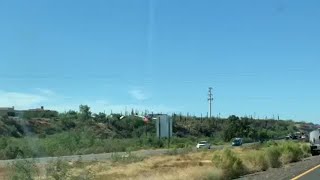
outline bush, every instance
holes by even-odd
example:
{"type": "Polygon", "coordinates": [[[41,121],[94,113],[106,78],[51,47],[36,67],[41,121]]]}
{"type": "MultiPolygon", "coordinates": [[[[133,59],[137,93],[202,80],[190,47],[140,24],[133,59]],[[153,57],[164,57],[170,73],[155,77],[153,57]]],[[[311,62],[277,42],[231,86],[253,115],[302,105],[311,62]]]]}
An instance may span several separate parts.
{"type": "Polygon", "coordinates": [[[263,151],[256,151],[246,155],[245,159],[247,159],[252,166],[254,169],[255,167],[254,171],[264,171],[268,169],[269,168],[269,164],[266,157],[266,153],[263,151]]]}
{"type": "Polygon", "coordinates": [[[266,157],[269,163],[270,167],[275,168],[281,167],[281,163],[280,159],[281,155],[281,149],[279,147],[273,146],[272,147],[268,147],[265,151],[266,153],[266,157]]]}
{"type": "Polygon", "coordinates": [[[268,141],[264,144],[264,148],[265,147],[278,146],[280,144],[275,141],[268,141]]]}
{"type": "Polygon", "coordinates": [[[82,161],[81,156],[78,161],[75,162],[74,166],[69,165],[66,161],[60,159],[53,161],[52,160],[46,168],[46,175],[45,179],[64,180],[64,179],[75,180],[89,180],[94,179],[94,173],[86,168],[85,168],[84,164],[82,161]],[[81,169],[81,171],[74,171],[78,173],[71,173],[72,168],[73,169],[76,168],[81,169]]]}
{"type": "Polygon", "coordinates": [[[174,146],[177,148],[185,148],[187,146],[185,144],[181,143],[178,144],[174,146]]]}
{"type": "Polygon", "coordinates": [[[22,154],[24,154],[22,150],[16,145],[9,145],[5,150],[5,155],[6,159],[15,159],[19,156],[23,156],[21,157],[25,156],[22,154]]]}
{"type": "Polygon", "coordinates": [[[304,143],[305,144],[301,144],[301,146],[300,146],[303,152],[303,157],[309,157],[311,155],[310,146],[309,145],[304,143]]]}
{"type": "Polygon", "coordinates": [[[207,173],[205,173],[202,175],[204,176],[198,179],[207,180],[222,180],[223,178],[223,174],[222,176],[221,170],[217,169],[211,171],[207,173]]]}
{"type": "Polygon", "coordinates": [[[254,142],[254,139],[250,138],[243,138],[243,143],[250,143],[254,142]]]}
{"type": "Polygon", "coordinates": [[[46,174],[47,178],[52,178],[56,180],[66,179],[68,177],[67,175],[69,168],[68,164],[60,159],[58,159],[58,160],[50,162],[46,169],[46,174]]]}
{"type": "Polygon", "coordinates": [[[33,180],[39,173],[34,161],[26,160],[20,160],[11,164],[9,168],[9,179],[14,180],[33,180]]]}
{"type": "Polygon", "coordinates": [[[224,149],[224,150],[216,152],[214,155],[212,160],[214,164],[217,168],[222,169],[224,176],[228,179],[232,178],[236,178],[247,173],[244,166],[240,158],[235,155],[237,154],[233,153],[230,149],[224,149]]]}
{"type": "Polygon", "coordinates": [[[282,154],[280,158],[282,163],[285,164],[289,163],[294,162],[300,161],[303,157],[303,153],[302,149],[301,149],[299,144],[291,142],[287,142],[289,143],[284,143],[281,145],[282,153],[282,154]]]}
{"type": "Polygon", "coordinates": [[[44,133],[42,133],[37,136],[40,138],[46,138],[46,134],[44,133]]]}

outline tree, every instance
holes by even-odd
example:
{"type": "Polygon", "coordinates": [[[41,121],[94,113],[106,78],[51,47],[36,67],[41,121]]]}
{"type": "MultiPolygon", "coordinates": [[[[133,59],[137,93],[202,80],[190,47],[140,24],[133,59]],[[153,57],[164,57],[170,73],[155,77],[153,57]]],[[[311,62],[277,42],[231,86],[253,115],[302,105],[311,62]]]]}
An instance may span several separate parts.
{"type": "Polygon", "coordinates": [[[106,122],[107,121],[106,114],[101,112],[98,114],[94,114],[94,120],[97,122],[106,122]]]}
{"type": "Polygon", "coordinates": [[[261,130],[263,131],[259,131],[258,134],[259,139],[264,141],[265,140],[269,138],[267,130],[261,130]]]}
{"type": "Polygon", "coordinates": [[[225,128],[223,132],[223,136],[225,141],[229,141],[233,138],[240,135],[241,131],[240,133],[241,129],[239,128],[240,126],[240,121],[239,117],[233,115],[229,117],[228,118],[228,123],[227,123],[225,128]]]}
{"type": "Polygon", "coordinates": [[[90,110],[90,107],[86,105],[80,105],[79,107],[80,119],[85,121],[90,119],[91,118],[91,114],[92,114],[90,110]]]}

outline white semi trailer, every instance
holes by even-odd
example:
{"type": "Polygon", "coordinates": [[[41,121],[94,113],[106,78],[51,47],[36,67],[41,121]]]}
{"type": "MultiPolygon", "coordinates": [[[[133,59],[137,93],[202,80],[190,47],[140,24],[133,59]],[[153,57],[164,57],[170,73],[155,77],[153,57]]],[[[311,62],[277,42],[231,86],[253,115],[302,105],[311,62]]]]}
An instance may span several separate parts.
{"type": "Polygon", "coordinates": [[[310,145],[311,153],[314,157],[314,155],[319,155],[320,153],[320,129],[316,129],[318,130],[315,130],[311,132],[310,133],[309,137],[310,145]]]}

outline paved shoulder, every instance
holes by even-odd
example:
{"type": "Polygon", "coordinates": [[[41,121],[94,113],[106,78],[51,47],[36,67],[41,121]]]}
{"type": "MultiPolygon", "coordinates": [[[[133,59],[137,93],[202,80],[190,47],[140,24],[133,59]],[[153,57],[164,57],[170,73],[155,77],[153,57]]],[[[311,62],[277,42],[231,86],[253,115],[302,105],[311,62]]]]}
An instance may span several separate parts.
{"type": "Polygon", "coordinates": [[[319,180],[320,178],[320,164],[306,171],[292,179],[293,180],[319,180]]]}

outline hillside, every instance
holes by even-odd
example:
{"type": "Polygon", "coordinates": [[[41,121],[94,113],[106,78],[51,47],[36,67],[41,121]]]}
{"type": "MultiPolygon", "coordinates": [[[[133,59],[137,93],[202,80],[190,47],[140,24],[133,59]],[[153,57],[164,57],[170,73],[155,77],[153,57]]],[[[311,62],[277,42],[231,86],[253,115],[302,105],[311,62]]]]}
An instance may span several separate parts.
{"type": "MultiPolygon", "coordinates": [[[[0,144],[0,159],[11,159],[19,156],[28,157],[66,155],[120,151],[124,151],[149,148],[161,148],[167,145],[167,139],[158,140],[155,136],[156,127],[153,120],[146,125],[139,117],[131,116],[120,120],[120,114],[107,115],[103,113],[95,114],[91,114],[89,106],[81,106],[79,112],[71,111],[54,115],[56,116],[41,114],[28,114],[28,117],[16,118],[5,116],[0,117],[0,135],[2,136],[0,144]]],[[[284,138],[287,135],[298,131],[307,132],[319,127],[311,123],[267,119],[269,120],[253,119],[246,117],[238,117],[233,115],[227,118],[207,118],[191,117],[173,114],[173,133],[174,137],[171,140],[171,147],[179,147],[194,146],[196,142],[202,139],[208,140],[213,144],[219,144],[230,141],[233,137],[243,137],[246,142],[258,141],[259,140],[284,138]]]]}

